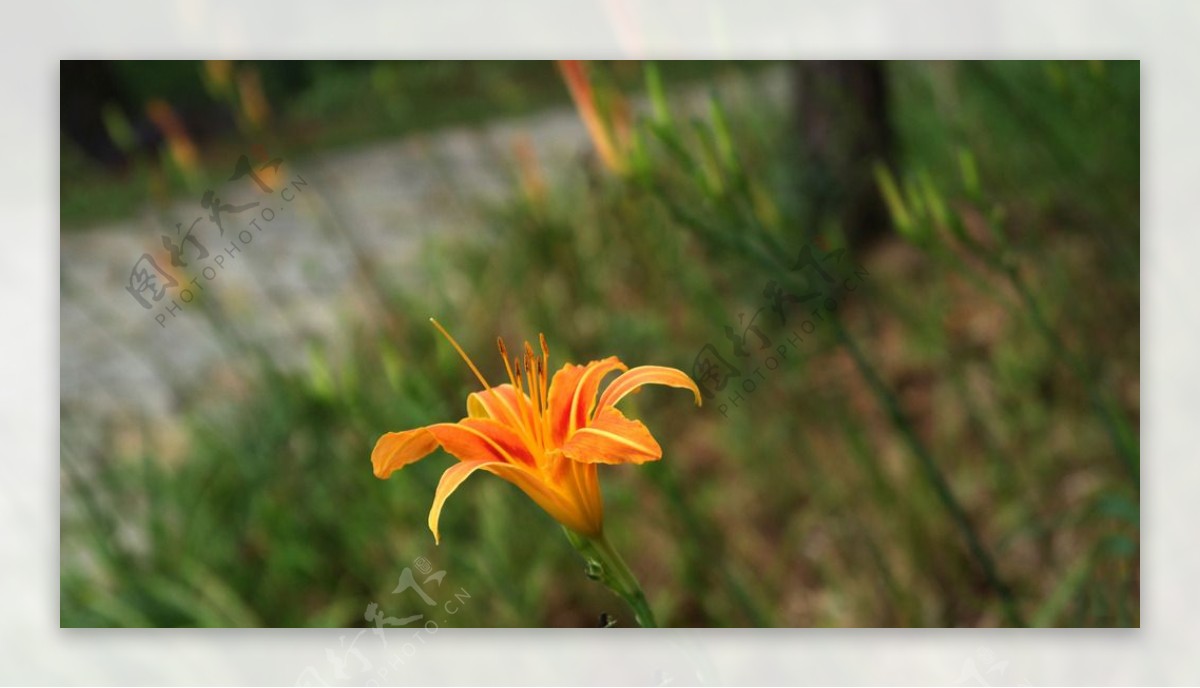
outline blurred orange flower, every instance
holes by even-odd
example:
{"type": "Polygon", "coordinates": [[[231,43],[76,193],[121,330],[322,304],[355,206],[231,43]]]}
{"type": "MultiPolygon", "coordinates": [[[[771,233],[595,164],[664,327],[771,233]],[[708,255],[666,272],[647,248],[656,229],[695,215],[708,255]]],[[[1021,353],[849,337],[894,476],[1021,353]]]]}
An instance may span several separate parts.
{"type": "Polygon", "coordinates": [[[429,527],[439,542],[438,521],[444,502],[467,477],[478,470],[485,470],[517,486],[562,525],[586,537],[596,537],[602,533],[603,510],[596,469],[597,464],[641,463],[660,459],[663,452],[647,428],[639,421],[626,418],[614,405],[647,383],[692,390],[698,406],[702,396],[691,378],[677,369],[655,366],[629,368],[614,356],[582,365],[565,364],[550,380],[548,376],[549,353],[544,336],[540,336],[541,357],[526,342],[523,359],[509,359],[502,339],[497,342],[509,376],[509,383],[492,388],[459,345],[435,320],[434,325],[446,336],[483,385],[485,390],[467,395],[467,417],[456,423],[441,423],[381,436],[372,453],[373,474],[382,479],[433,452],[439,446],[459,460],[439,480],[429,518],[429,527]],[[608,373],[624,370],[596,399],[602,381],[608,373]]]}
{"type": "Polygon", "coordinates": [[[193,188],[199,184],[199,155],[197,149],[189,135],[182,119],[166,101],[159,99],[151,99],[146,105],[147,116],[163,135],[167,143],[167,148],[170,159],[193,188]]]}
{"type": "Polygon", "coordinates": [[[558,67],[578,112],[601,160],[608,169],[617,173],[625,173],[628,163],[630,116],[624,100],[615,94],[609,114],[611,121],[607,123],[600,110],[596,93],[588,73],[586,62],[571,60],[560,60],[558,67]]]}

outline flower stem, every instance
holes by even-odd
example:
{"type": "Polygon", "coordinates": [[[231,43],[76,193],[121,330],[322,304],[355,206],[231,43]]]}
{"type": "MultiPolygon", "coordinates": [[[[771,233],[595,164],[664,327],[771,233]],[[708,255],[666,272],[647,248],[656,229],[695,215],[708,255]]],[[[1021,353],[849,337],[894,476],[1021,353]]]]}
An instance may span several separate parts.
{"type": "Polygon", "coordinates": [[[657,623],[640,585],[633,573],[614,548],[603,532],[594,537],[587,537],[564,527],[564,531],[571,543],[584,559],[587,565],[586,572],[589,577],[602,583],[625,601],[634,611],[635,619],[640,626],[648,628],[657,628],[657,623]]]}

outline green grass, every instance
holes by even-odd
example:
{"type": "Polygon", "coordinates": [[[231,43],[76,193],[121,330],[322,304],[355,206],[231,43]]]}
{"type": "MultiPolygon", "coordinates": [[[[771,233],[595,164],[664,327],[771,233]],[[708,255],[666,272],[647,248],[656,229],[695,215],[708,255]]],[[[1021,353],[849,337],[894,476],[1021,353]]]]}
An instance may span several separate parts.
{"type": "MultiPolygon", "coordinates": [[[[963,65],[900,64],[889,67],[904,155],[893,174],[900,189],[928,187],[910,207],[913,243],[891,238],[846,260],[870,271],[855,292],[838,294],[840,327],[826,320],[736,407],[722,415],[718,398],[697,411],[682,391],[651,389],[625,403],[655,434],[666,454],[656,465],[602,468],[607,530],[643,584],[661,624],[679,626],[992,626],[1122,626],[1139,625],[1137,64],[974,63],[963,65]],[[972,155],[980,184],[962,175],[960,149],[972,155]]],[[[376,277],[381,306],[368,324],[355,324],[353,352],[337,359],[315,350],[307,372],[284,374],[263,365],[234,403],[188,410],[185,439],[171,453],[161,449],[156,428],[133,427],[90,450],[63,445],[62,625],[361,625],[369,601],[396,618],[423,611],[419,598],[391,594],[402,569],[422,555],[448,574],[431,587],[440,604],[461,588],[471,596],[444,626],[591,626],[604,611],[631,625],[629,610],[588,578],[556,524],[513,487],[487,475],[473,477],[447,502],[437,548],[424,524],[436,481],[452,460],[440,452],[382,482],[372,477],[368,457],[380,433],[461,417],[474,377],[425,320],[436,313],[493,380],[503,377],[493,338],[520,341],[545,331],[554,365],[614,354],[630,364],[667,364],[687,371],[706,342],[725,349],[724,328],[762,305],[766,280],[802,291],[789,267],[805,236],[788,211],[798,161],[785,157],[785,113],[763,112],[753,99],[724,106],[736,160],[704,156],[724,134],[707,123],[643,126],[644,157],[628,179],[593,169],[583,182],[553,185],[545,198],[521,198],[491,211],[490,236],[430,245],[430,279],[414,294],[376,277]]],[[[782,326],[769,319],[763,334],[783,344],[801,315],[782,326]]],[[[826,231],[817,242],[831,250],[841,240],[826,231]]]]}

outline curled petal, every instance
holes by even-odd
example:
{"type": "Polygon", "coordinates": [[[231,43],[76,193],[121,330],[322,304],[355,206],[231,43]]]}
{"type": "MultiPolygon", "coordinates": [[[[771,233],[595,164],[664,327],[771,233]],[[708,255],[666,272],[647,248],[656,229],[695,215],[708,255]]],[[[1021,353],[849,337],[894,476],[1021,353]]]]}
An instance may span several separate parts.
{"type": "Polygon", "coordinates": [[[617,357],[609,357],[599,361],[593,361],[584,366],[566,364],[554,375],[548,394],[548,421],[551,425],[552,440],[555,446],[560,445],[577,429],[585,426],[595,406],[596,394],[604,377],[614,371],[628,369],[617,357]]]}
{"type": "Polygon", "coordinates": [[[599,409],[595,418],[589,425],[576,431],[562,449],[564,455],[576,462],[613,464],[634,463],[638,464],[662,458],[662,450],[647,428],[639,421],[628,419],[618,410],[610,406],[599,409]]]}
{"type": "Polygon", "coordinates": [[[642,386],[648,384],[657,384],[692,390],[698,407],[702,402],[702,397],[699,389],[691,377],[677,369],[661,366],[640,366],[629,370],[617,378],[609,385],[601,396],[597,408],[602,410],[607,407],[612,407],[627,395],[637,391],[642,386]]]}
{"type": "Polygon", "coordinates": [[[453,466],[444,472],[436,489],[434,500],[429,514],[428,525],[435,538],[435,544],[440,544],[440,537],[438,527],[441,511],[446,500],[468,476],[477,470],[487,467],[492,462],[484,461],[463,461],[453,466]]]}
{"type": "Polygon", "coordinates": [[[437,448],[439,442],[425,427],[412,430],[386,433],[377,442],[371,456],[374,474],[377,478],[386,479],[393,472],[426,456],[437,448]]]}

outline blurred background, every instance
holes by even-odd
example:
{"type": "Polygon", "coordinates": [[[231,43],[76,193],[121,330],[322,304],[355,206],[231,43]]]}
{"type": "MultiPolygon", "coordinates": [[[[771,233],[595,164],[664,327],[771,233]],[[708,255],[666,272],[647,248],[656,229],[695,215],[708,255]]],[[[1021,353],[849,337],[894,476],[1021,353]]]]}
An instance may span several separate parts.
{"type": "Polygon", "coordinates": [[[488,476],[470,479],[446,505],[437,547],[425,523],[437,479],[453,459],[440,452],[382,482],[373,477],[368,456],[381,433],[461,418],[475,378],[427,321],[435,315],[494,381],[505,377],[493,343],[548,337],[553,367],[615,354],[628,363],[670,365],[691,373],[710,395],[700,410],[678,390],[651,389],[625,402],[665,448],[661,463],[601,469],[609,534],[640,578],[661,624],[679,626],[1139,626],[1139,65],[1135,62],[800,63],[626,62],[61,62],[61,622],[63,626],[420,626],[423,613],[445,626],[595,626],[604,612],[633,625],[622,603],[588,578],[556,524],[513,486],[488,476]]]}

